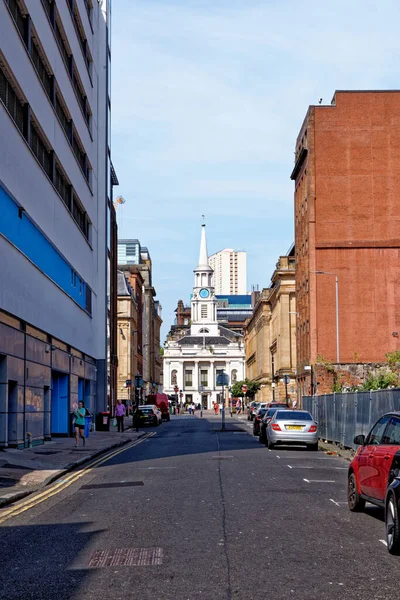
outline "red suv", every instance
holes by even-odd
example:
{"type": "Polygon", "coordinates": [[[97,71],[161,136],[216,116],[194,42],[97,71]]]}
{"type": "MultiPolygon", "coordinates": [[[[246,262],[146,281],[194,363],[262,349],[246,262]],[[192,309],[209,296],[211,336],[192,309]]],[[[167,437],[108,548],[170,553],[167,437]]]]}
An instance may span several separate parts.
{"type": "Polygon", "coordinates": [[[348,475],[348,505],[351,512],[363,511],[366,500],[385,509],[386,538],[388,550],[391,554],[400,554],[400,417],[400,412],[392,412],[384,415],[378,420],[366,438],[364,435],[359,435],[354,438],[354,443],[360,445],[354,458],[350,464],[348,475]]]}

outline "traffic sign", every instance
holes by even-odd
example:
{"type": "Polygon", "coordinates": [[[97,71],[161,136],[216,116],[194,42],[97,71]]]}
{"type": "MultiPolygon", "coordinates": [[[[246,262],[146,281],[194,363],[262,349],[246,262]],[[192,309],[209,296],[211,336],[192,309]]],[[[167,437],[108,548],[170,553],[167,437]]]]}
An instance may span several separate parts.
{"type": "Polygon", "coordinates": [[[222,373],[218,374],[216,384],[222,386],[228,386],[229,384],[229,376],[225,373],[222,373]]]}
{"type": "Polygon", "coordinates": [[[286,374],[285,374],[282,379],[283,382],[287,385],[289,384],[291,380],[290,381],[290,376],[286,374]]]}
{"type": "Polygon", "coordinates": [[[242,385],[242,392],[245,393],[247,392],[247,385],[242,385]]]}
{"type": "Polygon", "coordinates": [[[179,390],[179,387],[177,386],[174,387],[174,392],[177,394],[179,390]]]}

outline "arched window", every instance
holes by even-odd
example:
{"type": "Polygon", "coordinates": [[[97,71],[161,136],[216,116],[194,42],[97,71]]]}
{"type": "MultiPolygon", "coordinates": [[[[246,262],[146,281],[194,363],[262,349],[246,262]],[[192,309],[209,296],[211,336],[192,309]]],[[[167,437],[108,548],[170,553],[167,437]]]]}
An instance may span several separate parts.
{"type": "Polygon", "coordinates": [[[237,380],[237,370],[235,369],[233,369],[231,373],[231,383],[235,383],[237,380]]]}
{"type": "Polygon", "coordinates": [[[199,330],[199,333],[204,333],[202,334],[209,333],[209,330],[207,328],[203,328],[199,330]]]}
{"type": "Polygon", "coordinates": [[[172,386],[176,386],[177,384],[177,370],[172,370],[171,373],[171,384],[172,386]]]}

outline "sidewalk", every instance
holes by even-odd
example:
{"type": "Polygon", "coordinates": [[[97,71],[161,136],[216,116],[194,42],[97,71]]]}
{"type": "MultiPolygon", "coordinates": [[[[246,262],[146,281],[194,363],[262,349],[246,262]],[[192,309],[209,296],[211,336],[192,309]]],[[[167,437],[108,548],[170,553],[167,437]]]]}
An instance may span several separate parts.
{"type": "Polygon", "coordinates": [[[98,455],[111,449],[135,440],[143,435],[143,430],[138,433],[132,428],[132,417],[125,417],[125,433],[118,433],[116,428],[111,426],[109,432],[92,432],[86,442],[86,446],[82,447],[82,439],[79,447],[75,449],[75,438],[70,437],[56,438],[51,441],[31,448],[20,449],[5,449],[0,451],[0,507],[18,500],[47,485],[63,474],[88,461],[98,455]]]}

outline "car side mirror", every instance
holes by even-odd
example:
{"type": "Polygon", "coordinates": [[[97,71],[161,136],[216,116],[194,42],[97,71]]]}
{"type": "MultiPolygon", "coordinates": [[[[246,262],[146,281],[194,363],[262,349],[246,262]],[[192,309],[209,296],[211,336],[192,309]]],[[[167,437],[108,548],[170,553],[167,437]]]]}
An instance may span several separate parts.
{"type": "Polygon", "coordinates": [[[354,437],[354,444],[362,446],[365,444],[365,436],[363,435],[358,435],[354,437]]]}

